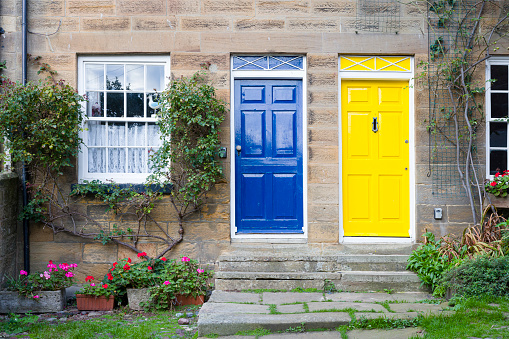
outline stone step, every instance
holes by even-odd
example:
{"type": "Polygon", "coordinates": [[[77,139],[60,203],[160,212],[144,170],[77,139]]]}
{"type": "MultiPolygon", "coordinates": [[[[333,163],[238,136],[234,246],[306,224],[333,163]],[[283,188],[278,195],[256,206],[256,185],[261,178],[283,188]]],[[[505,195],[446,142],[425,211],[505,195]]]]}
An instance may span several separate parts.
{"type": "Polygon", "coordinates": [[[421,286],[421,282],[414,273],[406,271],[405,272],[397,271],[347,271],[331,273],[329,272],[230,272],[216,271],[215,290],[234,291],[264,289],[291,290],[295,288],[301,288],[306,289],[311,288],[324,289],[324,281],[329,280],[334,284],[338,290],[353,291],[381,291],[385,289],[392,290],[399,292],[418,291],[426,291],[421,286]]]}
{"type": "Polygon", "coordinates": [[[271,256],[257,255],[224,255],[219,257],[219,271],[254,272],[326,272],[349,271],[405,271],[407,264],[408,255],[322,255],[318,256],[304,255],[289,255],[279,254],[271,256]]]}

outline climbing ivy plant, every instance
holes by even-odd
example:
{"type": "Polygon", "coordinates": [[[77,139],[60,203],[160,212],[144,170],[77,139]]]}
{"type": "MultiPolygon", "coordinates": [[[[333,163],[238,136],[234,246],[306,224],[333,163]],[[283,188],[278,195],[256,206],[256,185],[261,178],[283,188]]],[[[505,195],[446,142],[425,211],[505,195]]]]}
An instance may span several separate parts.
{"type": "Polygon", "coordinates": [[[81,104],[86,99],[62,81],[55,81],[56,72],[37,58],[33,58],[41,71],[50,74],[47,79],[22,85],[3,77],[0,88],[0,138],[4,138],[12,162],[25,163],[29,171],[29,181],[26,186],[30,194],[30,201],[20,215],[51,229],[56,233],[65,232],[84,238],[95,239],[105,244],[112,242],[129,248],[140,254],[141,240],[162,243],[158,248],[157,257],[161,257],[183,240],[185,218],[200,210],[206,195],[222,177],[222,168],[216,156],[219,141],[220,125],[225,118],[226,104],[217,98],[213,87],[203,82],[202,73],[198,73],[191,77],[173,80],[159,98],[161,108],[159,116],[162,144],[158,150],[154,150],[150,158],[153,173],[143,189],[137,191],[132,187],[94,181],[70,187],[69,179],[75,174],[68,169],[73,167],[81,144],[80,131],[85,117],[81,104]],[[177,213],[179,224],[178,235],[173,235],[150,214],[168,186],[172,189],[169,198],[177,213]],[[84,210],[91,200],[96,200],[104,207],[98,214],[84,210]],[[116,222],[110,227],[110,220],[116,222]]]}
{"type": "Polygon", "coordinates": [[[506,9],[502,8],[503,3],[492,0],[473,1],[469,0],[438,0],[428,2],[427,16],[430,36],[429,61],[421,63],[423,71],[419,76],[427,86],[430,92],[430,119],[427,127],[431,135],[438,134],[445,140],[444,144],[432,144],[433,153],[432,157],[437,157],[444,148],[451,147],[455,149],[456,172],[470,204],[473,223],[477,224],[480,220],[482,201],[484,195],[483,176],[480,172],[480,167],[474,159],[477,147],[477,134],[483,130],[484,115],[483,96],[486,86],[483,72],[486,60],[490,58],[493,52],[499,49],[497,43],[507,36],[508,32],[504,27],[508,21],[506,9]],[[497,19],[493,17],[493,13],[500,13],[497,19]]]}

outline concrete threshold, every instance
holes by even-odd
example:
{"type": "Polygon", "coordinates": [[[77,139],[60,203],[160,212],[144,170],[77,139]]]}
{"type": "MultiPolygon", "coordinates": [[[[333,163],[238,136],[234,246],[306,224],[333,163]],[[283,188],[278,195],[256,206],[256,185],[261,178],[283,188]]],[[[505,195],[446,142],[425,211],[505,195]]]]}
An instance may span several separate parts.
{"type": "Polygon", "coordinates": [[[198,328],[200,337],[214,334],[222,336],[234,335],[240,332],[253,331],[259,329],[264,329],[276,332],[323,329],[333,330],[342,325],[347,325],[352,321],[361,317],[372,319],[379,318],[412,319],[423,313],[436,313],[447,314],[453,311],[448,310],[447,304],[422,303],[421,301],[434,299],[430,294],[422,292],[412,292],[388,294],[384,293],[350,293],[346,292],[325,294],[321,293],[271,292],[256,293],[228,292],[215,290],[208,302],[204,304],[199,313],[198,328]]]}

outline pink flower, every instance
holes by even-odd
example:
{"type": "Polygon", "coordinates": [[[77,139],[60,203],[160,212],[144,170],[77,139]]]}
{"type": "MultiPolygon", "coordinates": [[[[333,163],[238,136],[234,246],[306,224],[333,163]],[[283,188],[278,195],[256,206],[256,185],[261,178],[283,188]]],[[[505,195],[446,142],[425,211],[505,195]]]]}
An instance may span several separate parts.
{"type": "Polygon", "coordinates": [[[190,260],[190,258],[186,257],[182,257],[181,261],[184,262],[189,262],[190,260]]]}
{"type": "Polygon", "coordinates": [[[90,283],[90,286],[93,287],[95,286],[95,283],[90,283]]]}
{"type": "Polygon", "coordinates": [[[50,279],[51,275],[50,276],[49,272],[45,271],[43,274],[46,280],[50,279]]]}
{"type": "Polygon", "coordinates": [[[167,285],[171,284],[170,283],[170,281],[166,281],[162,284],[167,285]]]}
{"type": "Polygon", "coordinates": [[[70,264],[71,269],[72,268],[76,268],[78,265],[75,263],[71,263],[73,264],[70,264]]]}
{"type": "Polygon", "coordinates": [[[198,274],[199,273],[203,273],[204,271],[204,269],[197,269],[198,274]]]}
{"type": "Polygon", "coordinates": [[[70,271],[68,272],[66,272],[65,275],[66,277],[70,278],[74,276],[74,273],[70,271]]]}
{"type": "Polygon", "coordinates": [[[63,270],[66,271],[70,268],[72,267],[66,263],[63,263],[58,266],[63,270]]]}
{"type": "Polygon", "coordinates": [[[20,275],[26,275],[29,274],[25,271],[23,270],[20,270],[20,275]]]}
{"type": "Polygon", "coordinates": [[[38,299],[39,297],[39,295],[35,295],[34,297],[33,295],[33,298],[38,299]]]}
{"type": "Polygon", "coordinates": [[[48,265],[47,266],[48,268],[53,269],[57,269],[57,267],[54,263],[53,265],[53,261],[51,260],[50,260],[48,265]]]}

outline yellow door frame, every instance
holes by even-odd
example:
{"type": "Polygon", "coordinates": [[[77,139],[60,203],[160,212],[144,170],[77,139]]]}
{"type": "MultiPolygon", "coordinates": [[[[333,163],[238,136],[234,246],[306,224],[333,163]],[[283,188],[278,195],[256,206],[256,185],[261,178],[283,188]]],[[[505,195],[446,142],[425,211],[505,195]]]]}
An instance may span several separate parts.
{"type": "Polygon", "coordinates": [[[340,207],[339,224],[339,243],[414,243],[416,238],[415,229],[415,146],[414,119],[415,110],[414,103],[414,83],[413,79],[414,69],[414,60],[412,56],[400,57],[368,56],[340,56],[338,66],[339,79],[338,84],[338,111],[339,117],[338,121],[339,143],[339,203],[340,207]],[[409,82],[409,115],[408,119],[409,127],[409,181],[410,197],[409,202],[410,214],[409,237],[345,237],[343,225],[343,184],[342,180],[343,176],[342,118],[341,96],[342,82],[345,80],[404,80],[409,82]],[[398,62],[406,58],[410,62],[398,62]]]}

